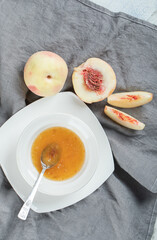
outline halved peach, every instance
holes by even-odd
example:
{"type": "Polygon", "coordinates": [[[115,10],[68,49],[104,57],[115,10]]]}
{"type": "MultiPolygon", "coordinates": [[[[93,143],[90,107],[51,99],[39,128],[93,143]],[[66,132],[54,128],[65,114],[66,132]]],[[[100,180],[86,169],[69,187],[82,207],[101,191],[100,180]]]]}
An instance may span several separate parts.
{"type": "Polygon", "coordinates": [[[73,86],[76,94],[77,94],[80,99],[87,103],[97,102],[103,100],[107,97],[112,94],[112,93],[115,89],[116,85],[116,77],[114,72],[111,66],[106,62],[98,58],[89,58],[86,62],[82,63],[79,67],[74,68],[74,71],[72,77],[73,86]]]}
{"type": "Polygon", "coordinates": [[[107,106],[105,106],[104,111],[106,115],[114,121],[123,126],[131,129],[138,130],[143,130],[145,126],[145,124],[139,121],[133,117],[123,112],[111,107],[107,106]]]}
{"type": "Polygon", "coordinates": [[[115,106],[125,108],[132,108],[140,106],[145,104],[151,101],[153,97],[153,94],[148,92],[142,91],[136,91],[132,92],[126,92],[113,94],[108,97],[107,102],[112,105],[115,106]]]}

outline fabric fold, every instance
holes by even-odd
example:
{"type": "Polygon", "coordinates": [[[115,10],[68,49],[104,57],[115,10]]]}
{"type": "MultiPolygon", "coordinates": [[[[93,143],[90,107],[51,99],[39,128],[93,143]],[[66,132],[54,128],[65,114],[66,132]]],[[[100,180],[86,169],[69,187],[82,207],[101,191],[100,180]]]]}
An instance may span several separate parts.
{"type": "Polygon", "coordinates": [[[0,219],[2,219],[0,227],[0,236],[6,240],[14,240],[23,234],[23,239],[29,239],[31,235],[35,239],[42,239],[45,230],[42,226],[48,226],[49,230],[46,236],[48,240],[55,236],[55,240],[80,239],[121,240],[144,239],[149,240],[152,234],[157,210],[155,203],[157,188],[157,147],[157,83],[156,79],[157,73],[157,26],[151,24],[122,13],[113,13],[87,0],[67,0],[25,1],[8,0],[0,2],[0,120],[0,124],[4,123],[10,116],[25,106],[25,102],[30,103],[38,98],[29,92],[26,96],[27,89],[23,80],[23,70],[26,60],[36,51],[45,50],[54,52],[62,56],[68,65],[69,71],[66,83],[62,91],[73,91],[71,76],[73,69],[91,57],[98,57],[108,62],[115,71],[117,79],[117,86],[115,92],[132,91],[138,90],[152,92],[154,96],[152,103],[133,109],[120,109],[147,124],[143,131],[134,131],[118,125],[107,117],[104,113],[104,108],[106,104],[106,100],[88,105],[102,125],[108,136],[115,159],[116,167],[114,174],[97,191],[87,198],[73,206],[53,213],[37,214],[32,211],[24,229],[22,223],[17,220],[16,215],[22,203],[9,186],[4,174],[0,175],[1,184],[0,189],[0,219]],[[8,228],[11,220],[12,226],[8,228]],[[14,205],[14,211],[11,210],[14,205]]]}

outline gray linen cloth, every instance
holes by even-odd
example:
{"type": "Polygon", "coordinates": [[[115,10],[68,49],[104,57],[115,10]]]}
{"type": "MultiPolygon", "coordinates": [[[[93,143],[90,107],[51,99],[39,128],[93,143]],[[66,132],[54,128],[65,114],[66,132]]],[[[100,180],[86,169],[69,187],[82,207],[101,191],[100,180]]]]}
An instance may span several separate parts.
{"type": "Polygon", "coordinates": [[[75,0],[57,0],[38,0],[27,1],[9,0],[0,2],[0,120],[1,124],[20,109],[38,98],[27,90],[23,80],[23,67],[30,55],[39,50],[47,50],[55,52],[63,57],[69,66],[69,76],[62,91],[73,91],[71,77],[73,68],[91,57],[98,57],[107,61],[113,68],[117,77],[117,85],[116,92],[124,91],[145,90],[154,93],[154,98],[151,103],[135,109],[126,109],[125,112],[129,113],[145,123],[147,127],[142,131],[130,130],[120,126],[110,120],[103,112],[106,101],[89,105],[103,126],[110,141],[115,161],[116,168],[113,174],[101,187],[88,197],[72,206],[55,212],[40,214],[31,211],[26,222],[21,221],[16,217],[22,202],[11,187],[1,169],[0,172],[0,240],[15,240],[19,239],[28,240],[46,239],[65,240],[73,239],[86,240],[149,240],[152,234],[157,210],[155,203],[157,195],[157,149],[157,72],[157,27],[148,23],[122,13],[113,13],[86,0],[79,1],[75,0]]]}

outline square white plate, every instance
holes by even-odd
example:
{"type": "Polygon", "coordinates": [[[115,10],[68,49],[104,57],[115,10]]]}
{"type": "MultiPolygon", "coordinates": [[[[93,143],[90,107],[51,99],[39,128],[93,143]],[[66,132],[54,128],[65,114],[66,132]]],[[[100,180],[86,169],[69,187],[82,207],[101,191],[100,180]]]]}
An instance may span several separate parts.
{"type": "Polygon", "coordinates": [[[0,129],[0,137],[1,154],[0,163],[3,170],[10,183],[16,192],[22,200],[26,200],[27,197],[31,191],[31,187],[26,183],[18,169],[16,159],[16,151],[17,143],[21,133],[28,124],[37,117],[52,113],[68,113],[74,115],[82,120],[90,127],[94,134],[97,140],[99,148],[99,163],[96,171],[94,175],[88,184],[78,191],[68,195],[64,196],[52,196],[37,192],[32,207],[33,210],[39,213],[53,211],[69,206],[81,200],[89,195],[93,192],[104,183],[114,170],[114,164],[110,146],[105,132],[97,119],[90,109],[74,94],[70,92],[62,92],[52,97],[43,98],[29,105],[12,116],[0,129]]]}

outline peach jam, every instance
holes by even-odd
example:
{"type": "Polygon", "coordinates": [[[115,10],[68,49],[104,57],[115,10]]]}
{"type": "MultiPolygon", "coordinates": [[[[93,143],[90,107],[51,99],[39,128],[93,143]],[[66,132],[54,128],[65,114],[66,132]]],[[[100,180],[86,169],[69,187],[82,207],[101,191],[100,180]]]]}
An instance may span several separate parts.
{"type": "Polygon", "coordinates": [[[83,143],[79,136],[71,130],[63,127],[53,127],[45,130],[39,134],[33,143],[31,151],[31,155],[33,164],[39,173],[40,171],[41,173],[42,168],[40,159],[41,157],[42,152],[45,147],[50,144],[55,143],[60,146],[61,153],[60,158],[57,164],[51,168],[46,170],[44,176],[49,179],[52,180],[60,181],[68,179],[72,177],[80,171],[84,163],[85,159],[85,148],[83,143]]]}

